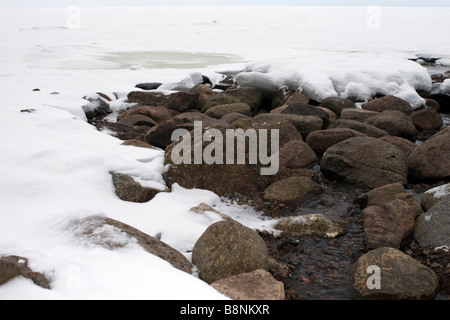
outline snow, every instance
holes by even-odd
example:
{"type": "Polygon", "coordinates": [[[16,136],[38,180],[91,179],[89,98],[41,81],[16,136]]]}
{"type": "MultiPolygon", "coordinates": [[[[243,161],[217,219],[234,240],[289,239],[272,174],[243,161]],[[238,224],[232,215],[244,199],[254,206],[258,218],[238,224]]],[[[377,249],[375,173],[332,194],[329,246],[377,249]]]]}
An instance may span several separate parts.
{"type": "Polygon", "coordinates": [[[447,79],[441,84],[440,89],[440,93],[445,94],[450,94],[450,79],[447,79]]]}
{"type": "Polygon", "coordinates": [[[17,278],[0,287],[0,299],[224,299],[222,295],[194,275],[182,272],[144,250],[134,241],[116,229],[108,227],[100,230],[101,236],[122,244],[121,248],[110,250],[96,244],[96,237],[79,237],[83,219],[92,216],[109,217],[126,223],[169,244],[190,259],[190,251],[205,229],[222,218],[213,212],[194,214],[190,209],[204,203],[254,229],[273,231],[275,221],[264,219],[250,208],[231,203],[206,190],[187,190],[175,184],[170,193],[160,193],[151,202],[140,204],[121,201],[115,194],[110,171],[131,175],[143,185],[162,189],[165,185],[162,176],[165,170],[162,150],[125,146],[108,132],[100,132],[88,124],[83,109],[89,102],[84,97],[100,102],[99,91],[112,99],[107,103],[114,113],[108,120],[113,121],[118,111],[128,108],[126,96],[139,83],[155,81],[165,84],[164,90],[173,90],[180,86],[193,87],[204,74],[214,85],[224,79],[224,74],[238,74],[243,85],[257,84],[269,94],[281,86],[300,87],[317,100],[330,96],[354,97],[363,101],[378,93],[389,93],[405,98],[416,107],[423,102],[413,90],[431,86],[425,68],[407,59],[424,53],[450,59],[448,8],[380,8],[381,24],[375,28],[367,28],[368,13],[365,7],[154,7],[150,8],[83,8],[79,11],[56,10],[0,10],[0,120],[0,255],[26,256],[32,269],[48,276],[52,290],[41,289],[27,279],[17,278]]]}

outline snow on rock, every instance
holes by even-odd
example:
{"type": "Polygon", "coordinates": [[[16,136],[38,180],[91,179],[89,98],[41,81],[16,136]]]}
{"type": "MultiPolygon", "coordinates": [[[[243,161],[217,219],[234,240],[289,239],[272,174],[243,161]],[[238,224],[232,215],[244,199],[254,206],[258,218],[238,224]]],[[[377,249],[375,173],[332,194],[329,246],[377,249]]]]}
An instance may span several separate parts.
{"type": "Polygon", "coordinates": [[[426,69],[415,62],[404,59],[385,58],[369,54],[349,55],[336,54],[332,59],[323,58],[311,61],[305,57],[290,57],[276,61],[266,61],[252,64],[247,66],[246,72],[238,75],[237,80],[240,85],[257,87],[268,93],[274,92],[283,86],[287,86],[293,89],[303,88],[310,98],[319,102],[329,97],[349,98],[358,101],[367,101],[373,98],[378,94],[387,95],[393,95],[409,102],[413,108],[418,108],[426,102],[419,96],[415,89],[430,91],[432,83],[429,75],[426,69]]]}
{"type": "Polygon", "coordinates": [[[445,94],[450,94],[450,79],[447,79],[441,84],[440,89],[440,93],[445,94]]]}

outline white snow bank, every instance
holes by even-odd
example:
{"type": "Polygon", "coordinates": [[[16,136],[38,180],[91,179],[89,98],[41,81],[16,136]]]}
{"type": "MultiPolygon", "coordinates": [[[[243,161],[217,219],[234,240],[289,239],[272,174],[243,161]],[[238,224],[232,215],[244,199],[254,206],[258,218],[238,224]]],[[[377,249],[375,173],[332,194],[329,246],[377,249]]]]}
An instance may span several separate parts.
{"type": "Polygon", "coordinates": [[[445,94],[450,94],[450,79],[446,79],[440,86],[440,93],[445,94]]]}
{"type": "Polygon", "coordinates": [[[337,97],[348,98],[358,101],[367,101],[373,98],[378,94],[396,96],[409,102],[413,108],[418,108],[426,102],[417,94],[416,89],[430,91],[432,83],[428,71],[417,63],[404,59],[383,58],[379,56],[367,54],[347,54],[335,54],[332,59],[318,59],[312,60],[307,57],[289,57],[276,61],[266,61],[248,65],[246,72],[239,74],[237,78],[238,84],[242,86],[254,86],[259,88],[266,94],[274,93],[284,85],[294,89],[302,88],[310,98],[320,102],[329,97],[337,97]]]}

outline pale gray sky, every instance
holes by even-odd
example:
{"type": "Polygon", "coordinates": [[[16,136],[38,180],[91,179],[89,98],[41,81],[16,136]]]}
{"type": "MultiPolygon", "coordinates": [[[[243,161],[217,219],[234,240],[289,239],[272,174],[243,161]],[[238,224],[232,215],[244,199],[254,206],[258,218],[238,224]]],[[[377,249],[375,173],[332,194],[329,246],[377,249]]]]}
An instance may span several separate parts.
{"type": "Polygon", "coordinates": [[[450,6],[450,0],[357,0],[346,0],[342,1],[326,0],[247,0],[193,0],[189,1],[173,0],[80,0],[0,0],[0,8],[64,8],[73,5],[88,7],[135,6],[169,6],[176,5],[180,6],[207,5],[205,6],[216,5],[335,5],[339,6],[344,5],[352,5],[367,6],[371,5],[390,6],[419,6],[430,7],[428,6],[446,7],[450,6]]]}

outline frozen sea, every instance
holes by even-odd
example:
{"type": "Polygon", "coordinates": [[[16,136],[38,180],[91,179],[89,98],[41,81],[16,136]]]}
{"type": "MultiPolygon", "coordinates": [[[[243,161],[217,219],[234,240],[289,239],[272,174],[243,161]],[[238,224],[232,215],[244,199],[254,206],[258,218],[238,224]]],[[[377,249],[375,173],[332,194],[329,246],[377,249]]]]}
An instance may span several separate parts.
{"type": "Polygon", "coordinates": [[[160,234],[161,239],[190,258],[189,251],[206,228],[221,218],[212,213],[204,216],[193,215],[189,209],[204,202],[250,227],[271,230],[274,221],[261,219],[259,213],[234,205],[223,204],[217,195],[205,190],[187,190],[177,186],[168,194],[161,194],[146,204],[124,203],[115,196],[109,171],[113,170],[129,174],[149,182],[163,183],[163,151],[121,146],[120,140],[98,131],[87,123],[82,107],[86,102],[82,97],[96,92],[115,93],[121,98],[134,89],[137,82],[179,82],[197,71],[212,75],[225,71],[242,72],[242,79],[261,85],[301,87],[319,101],[328,96],[357,97],[362,101],[377,92],[398,95],[417,107],[423,102],[414,91],[431,87],[427,69],[407,59],[421,57],[439,57],[440,70],[450,69],[450,8],[336,7],[159,7],[137,8],[72,8],[40,10],[0,10],[0,250],[0,255],[17,255],[27,257],[33,270],[44,273],[50,280],[51,290],[41,289],[24,278],[17,278],[0,287],[0,299],[224,299],[222,295],[194,276],[183,273],[131,243],[119,250],[111,251],[78,239],[71,225],[73,221],[91,215],[107,216],[127,223],[153,236],[160,234]]]}

